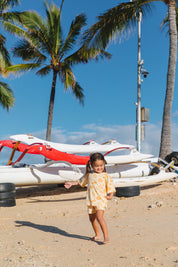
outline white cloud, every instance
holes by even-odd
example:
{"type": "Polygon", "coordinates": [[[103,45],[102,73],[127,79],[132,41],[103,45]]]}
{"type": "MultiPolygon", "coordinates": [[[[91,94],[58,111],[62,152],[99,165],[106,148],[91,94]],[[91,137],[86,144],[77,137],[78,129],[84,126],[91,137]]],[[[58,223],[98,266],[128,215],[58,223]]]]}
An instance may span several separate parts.
{"type": "Polygon", "coordinates": [[[145,139],[142,143],[142,152],[146,153],[150,153],[156,156],[160,155],[159,154],[160,143],[161,133],[161,125],[160,123],[156,125],[148,123],[149,124],[145,124],[145,139]]]}
{"type": "MultiPolygon", "coordinates": [[[[135,126],[133,125],[121,126],[115,125],[103,126],[99,126],[95,124],[90,124],[92,125],[84,125],[80,131],[70,132],[65,132],[65,143],[83,144],[84,143],[92,139],[99,143],[102,143],[112,139],[116,139],[118,142],[122,143],[131,144],[135,145],[134,136],[135,130],[135,126]]],[[[62,142],[58,137],[58,132],[60,136],[61,134],[61,130],[55,129],[53,129],[52,140],[55,142],[62,142]]]]}

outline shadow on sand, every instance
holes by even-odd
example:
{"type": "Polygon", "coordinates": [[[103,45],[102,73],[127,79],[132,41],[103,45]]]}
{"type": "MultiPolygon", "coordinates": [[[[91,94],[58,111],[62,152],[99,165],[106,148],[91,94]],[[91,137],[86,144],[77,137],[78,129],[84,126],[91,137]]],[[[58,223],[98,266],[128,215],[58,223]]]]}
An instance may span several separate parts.
{"type": "Polygon", "coordinates": [[[17,199],[24,198],[42,196],[58,195],[63,194],[69,194],[75,192],[86,191],[86,188],[83,188],[79,186],[74,186],[69,189],[66,189],[63,184],[58,184],[60,185],[54,184],[52,185],[44,185],[28,186],[20,187],[16,189],[16,197],[17,199]]]}
{"type": "MultiPolygon", "coordinates": [[[[54,226],[50,226],[37,224],[27,221],[15,221],[16,225],[17,223],[16,227],[24,227],[22,226],[34,228],[44,232],[50,232],[48,233],[58,234],[66,237],[80,239],[89,241],[90,239],[89,237],[75,234],[71,234],[67,232],[66,231],[54,226]]],[[[101,244],[103,243],[98,241],[95,243],[101,244]]]]}

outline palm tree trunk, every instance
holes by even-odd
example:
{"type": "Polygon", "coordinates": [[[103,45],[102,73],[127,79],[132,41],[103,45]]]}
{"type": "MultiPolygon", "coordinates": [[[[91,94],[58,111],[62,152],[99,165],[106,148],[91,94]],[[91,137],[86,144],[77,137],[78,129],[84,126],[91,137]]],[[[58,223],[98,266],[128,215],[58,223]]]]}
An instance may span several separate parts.
{"type": "Polygon", "coordinates": [[[175,2],[174,0],[170,0],[168,4],[168,8],[169,30],[169,62],[168,67],[167,82],[167,86],[165,100],[164,107],[163,120],[161,137],[160,152],[159,157],[164,159],[170,152],[171,154],[171,111],[173,99],[174,92],[175,76],[176,65],[177,57],[177,34],[176,21],[175,2]]]}
{"type": "Polygon", "coordinates": [[[49,106],[48,116],[47,129],[46,136],[46,140],[50,141],[51,139],[51,131],[52,127],[53,113],[54,103],[55,95],[56,81],[57,77],[57,73],[54,69],[53,72],[53,79],[51,91],[49,106]]]}

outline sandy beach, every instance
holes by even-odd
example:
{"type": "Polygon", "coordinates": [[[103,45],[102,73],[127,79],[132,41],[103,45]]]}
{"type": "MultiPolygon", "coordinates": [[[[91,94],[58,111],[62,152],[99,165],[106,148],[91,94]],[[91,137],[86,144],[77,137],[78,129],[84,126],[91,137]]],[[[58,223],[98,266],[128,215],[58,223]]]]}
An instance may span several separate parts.
{"type": "Polygon", "coordinates": [[[108,207],[105,213],[105,218],[108,225],[111,243],[103,245],[102,242],[93,242],[88,239],[94,235],[88,218],[85,201],[86,190],[76,186],[68,190],[63,187],[58,187],[55,185],[28,187],[23,187],[17,190],[16,197],[16,206],[12,207],[0,207],[0,266],[4,267],[8,266],[27,267],[31,266],[40,267],[73,267],[96,266],[100,267],[135,266],[165,266],[178,267],[178,183],[166,182],[156,186],[142,189],[139,196],[127,198],[119,198],[115,196],[112,200],[108,202],[108,207]]]}

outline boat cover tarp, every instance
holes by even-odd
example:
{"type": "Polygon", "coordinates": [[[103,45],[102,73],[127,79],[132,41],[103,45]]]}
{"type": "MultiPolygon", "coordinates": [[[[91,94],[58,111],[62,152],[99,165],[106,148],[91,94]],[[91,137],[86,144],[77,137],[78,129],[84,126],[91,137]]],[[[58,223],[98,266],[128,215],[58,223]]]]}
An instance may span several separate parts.
{"type": "MultiPolygon", "coordinates": [[[[14,162],[10,165],[12,165],[18,162],[23,158],[26,153],[33,154],[37,154],[42,155],[47,158],[51,160],[58,161],[66,161],[72,164],[74,164],[85,165],[89,159],[89,156],[83,156],[66,153],[55,149],[49,146],[43,145],[39,143],[35,143],[31,145],[23,144],[24,143],[19,143],[17,149],[16,148],[17,151],[22,152],[21,156],[14,162]]],[[[1,140],[0,143],[0,152],[4,146],[13,149],[16,144],[16,141],[10,140],[1,140]]]]}

